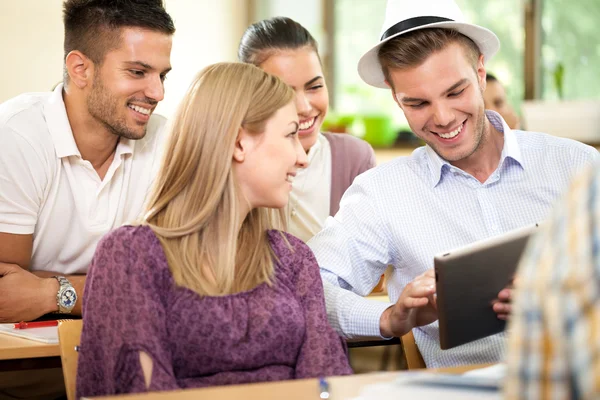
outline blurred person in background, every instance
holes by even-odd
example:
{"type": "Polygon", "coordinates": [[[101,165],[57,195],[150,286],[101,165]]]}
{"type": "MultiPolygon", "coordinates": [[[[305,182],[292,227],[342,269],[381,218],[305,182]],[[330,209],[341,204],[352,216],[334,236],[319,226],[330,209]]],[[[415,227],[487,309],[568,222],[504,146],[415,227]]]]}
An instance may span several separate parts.
{"type": "Polygon", "coordinates": [[[507,97],[505,88],[501,82],[492,74],[488,72],[486,75],[486,80],[487,84],[483,95],[484,99],[484,105],[486,109],[494,111],[500,114],[507,124],[512,129],[520,129],[520,121],[518,116],[513,108],[510,104],[507,97]]]}

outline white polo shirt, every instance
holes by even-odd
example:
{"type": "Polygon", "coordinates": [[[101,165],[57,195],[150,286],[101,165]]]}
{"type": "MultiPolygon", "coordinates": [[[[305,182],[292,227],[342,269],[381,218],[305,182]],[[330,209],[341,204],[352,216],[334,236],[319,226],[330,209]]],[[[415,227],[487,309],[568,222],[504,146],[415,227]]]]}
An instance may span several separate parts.
{"type": "Polygon", "coordinates": [[[62,96],[62,83],[51,93],[34,93],[21,95],[0,105],[0,232],[16,234],[33,234],[31,270],[49,270],[67,274],[86,273],[99,240],[109,231],[138,218],[159,165],[164,135],[165,118],[154,114],[150,119],[145,137],[137,141],[120,138],[115,155],[104,180],[100,179],[90,162],[83,160],[74,140],[62,96]]]}

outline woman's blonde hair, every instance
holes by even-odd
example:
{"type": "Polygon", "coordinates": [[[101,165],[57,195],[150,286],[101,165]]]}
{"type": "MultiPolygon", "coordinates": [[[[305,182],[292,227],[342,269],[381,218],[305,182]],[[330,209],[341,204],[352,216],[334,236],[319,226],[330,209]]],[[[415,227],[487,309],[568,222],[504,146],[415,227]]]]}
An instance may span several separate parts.
{"type": "Polygon", "coordinates": [[[242,217],[239,202],[244,200],[235,179],[232,166],[234,147],[240,128],[254,134],[262,133],[268,120],[281,108],[293,100],[293,90],[277,78],[252,65],[239,63],[218,63],[205,68],[195,78],[178,109],[165,148],[160,171],[157,177],[141,223],[149,226],[160,239],[176,284],[190,289],[202,295],[217,296],[248,290],[263,282],[272,283],[273,269],[273,257],[266,230],[274,228],[284,228],[283,211],[263,208],[252,209],[239,229],[239,221],[242,217]]]}

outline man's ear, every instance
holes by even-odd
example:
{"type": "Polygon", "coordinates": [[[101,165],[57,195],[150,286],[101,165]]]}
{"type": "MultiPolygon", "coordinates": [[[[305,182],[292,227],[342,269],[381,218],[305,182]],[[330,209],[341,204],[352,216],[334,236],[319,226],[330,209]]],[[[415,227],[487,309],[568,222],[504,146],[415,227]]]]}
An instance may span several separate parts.
{"type": "Polygon", "coordinates": [[[244,128],[240,127],[238,131],[238,134],[236,139],[235,144],[233,155],[233,161],[240,163],[243,163],[246,157],[246,153],[248,149],[249,145],[248,140],[248,134],[244,128]]]}
{"type": "Polygon", "coordinates": [[[482,55],[481,53],[477,62],[477,67],[476,71],[478,78],[480,88],[483,94],[484,90],[485,91],[487,83],[486,78],[486,71],[484,62],[485,62],[483,53],[482,55]]]}
{"type": "Polygon", "coordinates": [[[70,82],[74,84],[81,89],[82,89],[89,85],[93,81],[95,64],[87,57],[79,51],[75,50],[69,53],[65,59],[65,63],[70,82]]]}

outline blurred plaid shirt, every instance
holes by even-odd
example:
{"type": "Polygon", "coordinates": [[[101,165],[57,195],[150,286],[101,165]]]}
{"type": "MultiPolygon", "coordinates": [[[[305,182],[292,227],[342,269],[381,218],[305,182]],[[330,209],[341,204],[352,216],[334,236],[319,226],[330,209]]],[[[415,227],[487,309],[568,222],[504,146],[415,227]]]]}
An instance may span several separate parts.
{"type": "Polygon", "coordinates": [[[600,165],[596,164],[578,176],[541,231],[532,240],[519,267],[517,286],[513,313],[509,331],[508,369],[505,390],[506,397],[512,399],[600,399],[600,165]]]}

